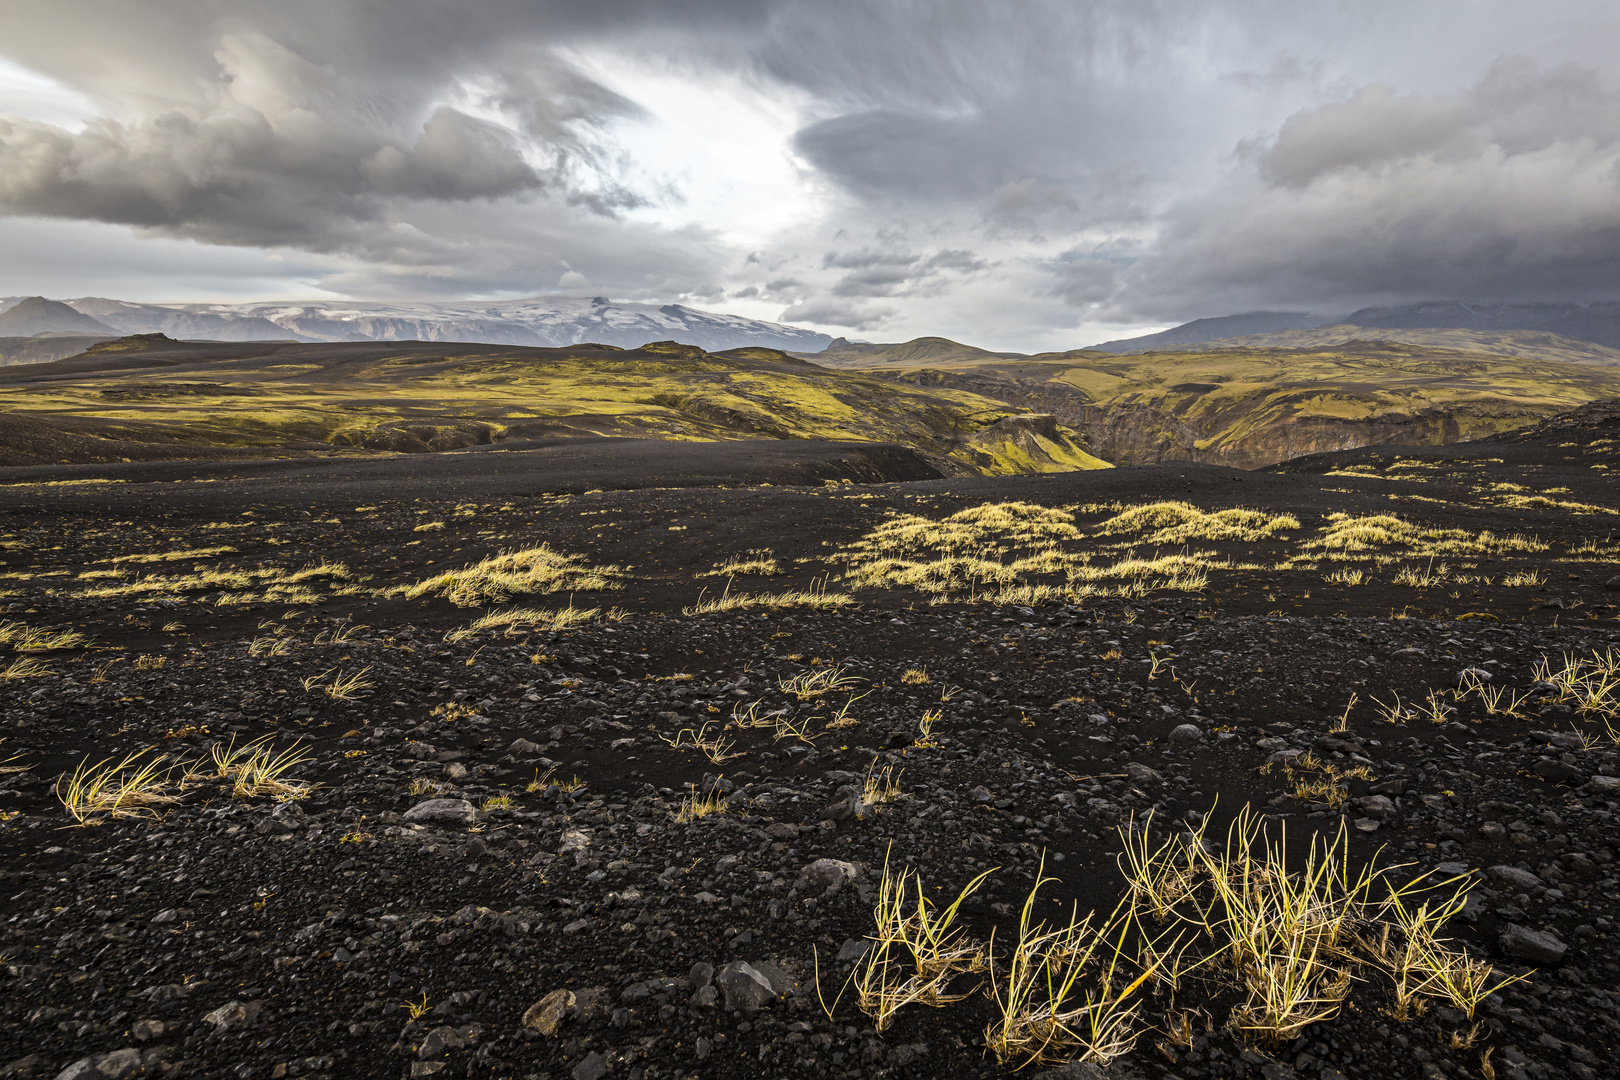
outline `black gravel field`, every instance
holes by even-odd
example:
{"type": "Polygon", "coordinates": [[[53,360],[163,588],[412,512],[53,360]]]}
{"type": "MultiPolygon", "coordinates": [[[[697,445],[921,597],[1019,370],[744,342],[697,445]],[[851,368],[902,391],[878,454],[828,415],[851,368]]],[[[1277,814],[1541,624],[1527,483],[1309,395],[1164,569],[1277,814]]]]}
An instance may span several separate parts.
{"type": "MultiPolygon", "coordinates": [[[[1077,1077],[1612,1077],[1620,1033],[1619,730],[1600,687],[1583,702],[1544,677],[1573,659],[1620,656],[1620,499],[1613,418],[1591,416],[1492,446],[1346,452],[1259,473],[1192,465],[997,479],[930,479],[913,458],[837,448],[678,447],[612,444],[348,461],[161,463],[0,470],[0,606],[7,624],[0,785],[0,1076],[13,1077],[867,1078],[1012,1076],[1028,1055],[1001,1061],[986,1045],[1021,915],[1039,872],[1034,922],[1116,910],[1126,837],[1196,834],[1218,851],[1241,812],[1302,871],[1313,836],[1342,838],[1351,867],[1380,872],[1370,898],[1425,874],[1471,888],[1440,936],[1511,983],[1466,1011],[1437,993],[1402,1008],[1394,979],[1354,947],[1332,961],[1348,978],[1314,1022],[1271,1035],[1236,1022],[1252,1002],[1242,972],[1201,930],[1181,943],[1207,963],[1173,981],[1136,946],[1176,924],[1139,918],[1109,991],[1128,1004],[1118,1056],[1060,1044],[1023,1074],[1077,1077]],[[1165,500],[1296,516],[1287,536],[1185,543],[1219,561],[1200,588],[943,603],[910,588],[846,588],[846,547],[898,512],[936,519],[993,502],[1068,509],[1082,546],[1106,562],[1129,553],[1096,530],[1120,507],[1165,500]],[[991,942],[988,973],[958,974],[948,1003],[906,1005],[880,1030],[847,981],[869,966],[885,865],[943,907],[985,870],[957,916],[965,940],[991,942]],[[1358,586],[1296,558],[1336,515],[1391,515],[1438,530],[1536,538],[1538,549],[1374,563],[1358,586]],[[384,591],[540,542],[618,572],[619,590],[575,590],[471,607],[384,591]],[[63,807],[64,773],[138,751],[163,768],[173,800],[79,826],[63,807]],[[283,778],[308,787],[299,798],[237,793],[210,763],[253,742],[303,758],[283,778]],[[682,614],[703,598],[818,589],[852,595],[839,604],[682,614]],[[568,626],[469,626],[485,610],[573,605],[600,615],[568,626]],[[727,559],[767,552],[780,563],[776,577],[699,577],[727,559]],[[1511,716],[1455,689],[1471,680],[1520,702],[1511,716]],[[79,634],[49,649],[14,628],[79,634]],[[717,812],[682,821],[681,807],[704,797],[717,812]]],[[[1356,940],[1378,938],[1369,903],[1356,940]]]]}

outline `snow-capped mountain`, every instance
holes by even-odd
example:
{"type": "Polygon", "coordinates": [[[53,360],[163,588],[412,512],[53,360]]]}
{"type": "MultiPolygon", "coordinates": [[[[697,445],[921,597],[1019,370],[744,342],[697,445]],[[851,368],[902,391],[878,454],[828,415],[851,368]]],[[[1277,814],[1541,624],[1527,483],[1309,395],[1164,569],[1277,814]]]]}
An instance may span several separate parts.
{"type": "Polygon", "coordinates": [[[140,304],[100,298],[67,300],[70,307],[124,333],[162,332],[174,338],[228,340],[297,339],[311,341],[396,340],[455,341],[559,347],[587,342],[629,347],[670,339],[714,351],[751,345],[798,351],[821,351],[831,337],[791,326],[674,305],[617,302],[602,298],[544,297],[509,301],[432,303],[274,302],[235,304],[140,304]]]}

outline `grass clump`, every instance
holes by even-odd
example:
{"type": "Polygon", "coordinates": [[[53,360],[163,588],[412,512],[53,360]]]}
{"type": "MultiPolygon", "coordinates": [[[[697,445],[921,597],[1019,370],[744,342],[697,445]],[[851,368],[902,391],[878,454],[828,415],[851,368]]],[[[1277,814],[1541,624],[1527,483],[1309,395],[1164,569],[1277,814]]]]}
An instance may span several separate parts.
{"type": "Polygon", "coordinates": [[[745,554],[714,564],[713,568],[696,576],[703,577],[766,576],[774,576],[783,573],[783,567],[770,549],[751,549],[745,554]]]}
{"type": "Polygon", "coordinates": [[[860,682],[859,678],[846,674],[842,666],[834,665],[778,679],[778,686],[781,692],[794,697],[801,702],[813,700],[833,692],[850,690],[860,682]]]}
{"type": "Polygon", "coordinates": [[[173,765],[166,765],[163,756],[149,757],[150,749],[132,752],[116,762],[109,758],[92,765],[87,757],[72,773],[59,776],[54,792],[70,816],[81,827],[95,826],[112,819],[158,818],[156,807],[176,803],[179,797],[171,792],[173,765]]]}
{"type": "Polygon", "coordinates": [[[912,588],[922,592],[941,594],[1015,584],[1025,575],[1061,573],[1070,559],[1057,545],[1081,539],[1070,512],[1023,502],[986,503],[937,520],[911,514],[897,515],[833,556],[846,562],[845,583],[856,588],[912,588]]]}
{"type": "Polygon", "coordinates": [[[467,627],[449,632],[444,640],[452,642],[466,639],[482,631],[504,628],[508,637],[524,630],[555,631],[601,619],[617,621],[625,617],[625,613],[613,608],[605,613],[599,608],[578,608],[571,604],[567,607],[553,611],[531,608],[519,607],[490,612],[472,621],[467,627]]]}
{"type": "Polygon", "coordinates": [[[397,591],[409,600],[426,595],[438,595],[458,606],[468,607],[489,603],[502,603],[514,596],[553,593],[560,591],[598,591],[622,588],[623,571],[617,566],[590,566],[582,557],[563,553],[543,544],[538,547],[503,553],[458,570],[447,571],[397,591]]]}
{"type": "Polygon", "coordinates": [[[1412,555],[1437,557],[1446,556],[1505,554],[1546,551],[1549,545],[1535,538],[1520,534],[1500,537],[1489,531],[1472,533],[1467,530],[1429,527],[1387,514],[1355,517],[1342,513],[1335,513],[1328,516],[1328,523],[1317,536],[1301,545],[1303,549],[1323,551],[1335,556],[1352,555],[1392,548],[1406,548],[1412,555]]]}
{"type": "Polygon", "coordinates": [[[847,606],[854,603],[854,598],[847,593],[826,591],[824,583],[817,583],[805,590],[792,590],[781,593],[731,593],[729,584],[721,596],[704,600],[701,593],[698,603],[683,609],[683,614],[690,616],[738,610],[761,609],[772,610],[803,608],[826,610],[847,606]]]}
{"type": "Polygon", "coordinates": [[[33,677],[39,677],[53,674],[53,670],[44,662],[30,656],[24,656],[17,658],[4,668],[0,670],[0,681],[10,681],[33,677]]]}
{"type": "Polygon", "coordinates": [[[914,1002],[939,1007],[967,998],[973,992],[952,992],[951,984],[958,976],[984,972],[988,969],[986,945],[970,938],[956,922],[961,905],[994,870],[987,870],[971,880],[943,910],[928,899],[920,874],[905,868],[892,873],[886,858],[874,910],[875,932],[868,937],[873,943],[858,964],[853,979],[859,1008],[870,1017],[877,1032],[885,1032],[900,1009],[914,1002]]]}
{"type": "Polygon", "coordinates": [[[303,798],[314,790],[314,784],[288,778],[291,771],[314,759],[296,744],[276,753],[269,735],[238,746],[234,737],[228,742],[215,744],[210,750],[211,772],[200,763],[189,768],[183,780],[188,785],[210,778],[228,781],[234,798],[246,798],[267,795],[283,802],[303,798]]]}
{"type": "Polygon", "coordinates": [[[86,644],[88,639],[76,631],[31,628],[20,622],[8,621],[0,624],[0,644],[7,645],[18,653],[35,653],[78,648],[86,644]]]}
{"type": "Polygon", "coordinates": [[[1579,715],[1596,717],[1609,725],[1610,734],[1620,739],[1612,723],[1620,719],[1620,653],[1610,647],[1601,653],[1594,649],[1589,657],[1568,653],[1563,655],[1561,665],[1556,666],[1544,656],[1534,666],[1534,674],[1538,681],[1554,686],[1559,703],[1571,703],[1579,715]]]}
{"type": "Polygon", "coordinates": [[[1491,967],[1443,944],[1436,934],[1450,916],[1463,908],[1470,885],[1460,878],[1429,884],[1426,875],[1401,887],[1393,883],[1394,868],[1352,870],[1344,822],[1333,837],[1313,837],[1303,862],[1289,862],[1285,825],[1272,839],[1260,818],[1246,808],[1235,818],[1223,847],[1204,843],[1203,827],[1154,847],[1146,837],[1151,818],[1128,837],[1121,867],[1140,906],[1162,921],[1176,923],[1210,943],[1212,951],[1198,963],[1211,965],[1211,973],[1233,979],[1247,996],[1232,1012],[1229,1026],[1254,1044],[1275,1047],[1288,1043],[1311,1025],[1338,1015],[1353,983],[1380,972],[1391,980],[1398,1005],[1418,997],[1442,998],[1471,1015],[1481,999],[1505,983],[1486,990],[1491,967]],[[1426,976],[1406,957],[1422,959],[1426,976]]]}
{"type": "Polygon", "coordinates": [[[1103,535],[1148,533],[1140,538],[1147,544],[1181,544],[1197,540],[1214,541],[1257,541],[1270,538],[1285,530],[1297,530],[1302,526],[1297,518],[1288,514],[1273,515],[1258,511],[1237,508],[1208,512],[1185,502],[1163,501],[1129,508],[1100,524],[1095,531],[1103,535]]]}
{"type": "Polygon", "coordinates": [[[687,824],[705,817],[726,813],[728,808],[723,796],[717,788],[704,795],[692,794],[685,797],[675,815],[675,823],[680,824],[687,824]]]}

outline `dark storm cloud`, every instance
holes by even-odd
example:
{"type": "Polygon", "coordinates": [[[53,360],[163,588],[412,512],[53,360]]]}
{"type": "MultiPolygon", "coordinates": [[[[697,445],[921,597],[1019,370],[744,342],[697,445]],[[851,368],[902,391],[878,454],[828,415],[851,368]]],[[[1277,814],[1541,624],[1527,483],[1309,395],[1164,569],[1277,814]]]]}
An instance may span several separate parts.
{"type": "Polygon", "coordinates": [[[546,284],[558,278],[561,262],[590,263],[581,247],[629,257],[630,266],[600,266],[601,280],[633,289],[646,280],[700,278],[713,255],[646,226],[623,226],[607,236],[590,219],[642,205],[646,199],[620,176],[621,157],[602,135],[610,121],[640,115],[640,106],[578,72],[554,48],[620,19],[643,30],[678,21],[685,33],[714,19],[732,27],[758,17],[758,4],[711,3],[685,20],[656,3],[395,4],[369,17],[358,3],[291,3],[272,6],[158,1],[144,4],[78,3],[75,33],[64,34],[61,6],[17,3],[0,12],[0,31],[11,54],[104,102],[108,113],[78,130],[16,117],[0,117],[0,213],[132,225],[154,234],[218,244],[297,248],[380,263],[378,288],[416,277],[412,266],[463,288],[515,272],[527,262],[546,284]],[[478,237],[486,218],[475,203],[527,208],[478,237]],[[638,248],[666,258],[668,273],[638,273],[638,248]],[[525,257],[517,246],[523,241],[546,243],[546,252],[525,257]],[[459,207],[457,220],[445,221],[444,207],[459,207]]]}
{"type": "Polygon", "coordinates": [[[0,117],[0,214],[22,219],[131,226],[147,236],[290,253],[326,287],[371,295],[580,288],[634,297],[706,297],[779,305],[780,317],[862,329],[1017,310],[1029,334],[1095,317],[1168,321],[1250,307],[1332,307],[1402,297],[1599,295],[1620,283],[1620,126],[1610,8],[1593,0],[1476,0],[1463,20],[1447,0],[685,0],[396,0],[385,5],[361,0],[13,0],[0,7],[0,54],[92,103],[84,125],[24,116],[0,117]],[[692,216],[675,212],[711,177],[677,162],[646,166],[626,132],[659,122],[656,78],[724,87],[780,105],[772,147],[717,141],[729,155],[776,155],[803,179],[773,236],[757,201],[692,216]],[[1528,40],[1536,59],[1510,58],[1528,40]]]}
{"type": "Polygon", "coordinates": [[[1499,61],[1472,87],[1458,94],[1406,95],[1384,86],[1363,87],[1344,100],[1289,116],[1272,139],[1243,146],[1243,168],[1226,186],[1172,206],[1153,251],[1125,275],[1125,288],[1113,302],[1133,314],[1171,318],[1190,310],[1203,314],[1266,303],[1335,305],[1346,310],[1362,302],[1438,296],[1489,299],[1595,298],[1613,296],[1620,279],[1620,94],[1593,70],[1567,65],[1547,69],[1521,57],[1499,61]]]}

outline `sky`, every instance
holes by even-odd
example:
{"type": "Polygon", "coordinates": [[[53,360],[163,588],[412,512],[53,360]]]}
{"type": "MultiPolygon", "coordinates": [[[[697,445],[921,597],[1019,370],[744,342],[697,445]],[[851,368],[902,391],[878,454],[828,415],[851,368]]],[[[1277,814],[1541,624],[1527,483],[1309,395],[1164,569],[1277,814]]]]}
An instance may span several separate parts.
{"type": "Polygon", "coordinates": [[[1205,317],[1262,309],[1341,315],[1364,305],[1433,300],[1620,300],[1620,6],[1606,0],[833,0],[141,0],[8,0],[0,9],[0,295],[105,296],[144,301],[496,299],[555,294],[680,303],[882,342],[936,334],[1004,350],[1069,348],[1205,317]]]}

